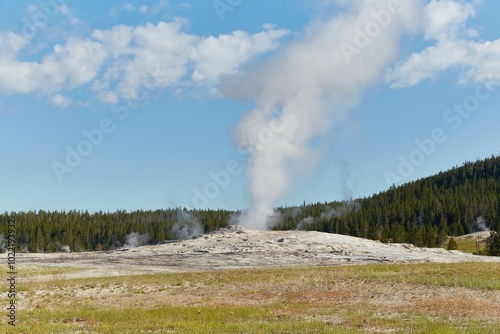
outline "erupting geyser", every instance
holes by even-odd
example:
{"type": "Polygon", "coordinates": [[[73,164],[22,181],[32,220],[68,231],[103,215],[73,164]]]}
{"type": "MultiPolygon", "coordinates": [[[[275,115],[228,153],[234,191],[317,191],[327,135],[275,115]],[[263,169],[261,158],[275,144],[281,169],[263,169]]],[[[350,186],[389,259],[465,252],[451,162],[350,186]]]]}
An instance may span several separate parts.
{"type": "Polygon", "coordinates": [[[278,215],[273,208],[276,201],[284,195],[290,182],[289,165],[307,158],[309,141],[315,136],[327,131],[330,123],[337,115],[355,107],[364,88],[378,81],[386,67],[396,54],[401,36],[417,29],[420,21],[420,0],[395,1],[387,0],[358,0],[346,4],[350,9],[330,19],[311,23],[297,39],[265,61],[248,66],[242,75],[228,76],[222,81],[221,90],[226,97],[252,102],[255,107],[243,116],[235,131],[239,146],[252,152],[248,167],[253,206],[239,218],[241,224],[250,229],[266,229],[278,215]]]}

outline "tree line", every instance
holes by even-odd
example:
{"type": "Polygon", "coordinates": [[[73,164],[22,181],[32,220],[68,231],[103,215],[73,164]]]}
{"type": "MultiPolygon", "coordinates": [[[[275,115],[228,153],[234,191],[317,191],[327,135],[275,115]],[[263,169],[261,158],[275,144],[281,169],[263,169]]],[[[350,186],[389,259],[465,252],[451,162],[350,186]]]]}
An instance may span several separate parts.
{"type": "MultiPolygon", "coordinates": [[[[311,230],[342,234],[388,242],[409,243],[422,247],[440,247],[447,236],[456,236],[487,229],[492,231],[488,248],[490,255],[500,255],[500,157],[494,156],[487,159],[469,162],[445,172],[399,186],[369,197],[339,202],[327,202],[298,206],[277,208],[280,214],[272,228],[276,230],[311,230]]],[[[140,210],[129,212],[123,210],[114,212],[62,211],[48,211],[6,212],[0,215],[0,244],[0,250],[4,249],[9,220],[16,220],[16,242],[19,250],[32,252],[85,251],[108,250],[124,247],[132,234],[141,236],[142,243],[155,244],[163,241],[190,237],[197,234],[210,232],[226,226],[239,213],[226,210],[188,210],[183,207],[150,211],[140,210]]]]}
{"type": "Polygon", "coordinates": [[[0,250],[5,250],[5,238],[7,234],[8,220],[14,220],[16,224],[16,234],[17,250],[31,252],[83,251],[95,251],[116,249],[127,245],[128,237],[133,234],[141,236],[142,243],[149,244],[155,244],[167,240],[187,238],[194,235],[210,232],[226,226],[232,212],[225,210],[190,210],[175,208],[152,211],[139,210],[130,212],[122,210],[114,212],[101,212],[90,213],[86,211],[48,211],[6,212],[0,216],[0,235],[4,235],[0,242],[0,250]]]}

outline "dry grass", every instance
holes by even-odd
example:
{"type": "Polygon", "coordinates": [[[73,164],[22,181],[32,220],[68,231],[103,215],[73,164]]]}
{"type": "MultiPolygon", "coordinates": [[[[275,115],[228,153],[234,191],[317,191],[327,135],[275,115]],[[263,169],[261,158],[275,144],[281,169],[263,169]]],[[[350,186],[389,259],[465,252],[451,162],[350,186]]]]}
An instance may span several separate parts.
{"type": "MultiPolygon", "coordinates": [[[[462,263],[450,264],[374,265],[309,268],[217,271],[211,272],[113,277],[84,279],[56,279],[19,284],[22,293],[18,299],[18,326],[8,333],[244,333],[500,333],[500,298],[499,263],[462,263]]],[[[8,329],[3,318],[0,330],[8,329]]]]}

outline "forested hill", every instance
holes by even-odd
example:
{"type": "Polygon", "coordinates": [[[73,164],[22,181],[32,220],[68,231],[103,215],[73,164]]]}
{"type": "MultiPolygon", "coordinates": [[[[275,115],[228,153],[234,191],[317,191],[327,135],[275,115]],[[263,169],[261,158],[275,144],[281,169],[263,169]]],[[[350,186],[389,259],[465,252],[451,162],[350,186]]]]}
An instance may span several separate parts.
{"type": "Polygon", "coordinates": [[[500,218],[500,157],[494,157],[474,162],[466,162],[463,166],[455,168],[437,175],[395,187],[371,197],[347,202],[319,203],[299,208],[278,208],[284,216],[275,229],[289,229],[296,228],[338,233],[386,241],[411,243],[420,246],[436,247],[445,235],[460,235],[482,230],[488,227],[498,231],[500,218]]]}
{"type": "MultiPolygon", "coordinates": [[[[402,242],[431,247],[439,246],[446,235],[461,235],[490,227],[498,232],[500,227],[500,157],[493,157],[485,160],[465,163],[462,167],[455,168],[437,175],[396,187],[371,197],[343,202],[319,203],[297,207],[280,207],[281,218],[274,224],[273,229],[296,229],[324,231],[380,240],[384,242],[402,242]]],[[[13,212],[0,215],[0,251],[5,250],[10,219],[16,222],[16,242],[19,250],[33,252],[76,251],[106,250],[145,244],[153,244],[172,239],[185,239],[195,235],[212,231],[228,225],[234,213],[226,210],[209,210],[163,209],[165,210],[127,212],[123,211],[90,213],[86,211],[52,212],[43,211],[13,212]]]]}

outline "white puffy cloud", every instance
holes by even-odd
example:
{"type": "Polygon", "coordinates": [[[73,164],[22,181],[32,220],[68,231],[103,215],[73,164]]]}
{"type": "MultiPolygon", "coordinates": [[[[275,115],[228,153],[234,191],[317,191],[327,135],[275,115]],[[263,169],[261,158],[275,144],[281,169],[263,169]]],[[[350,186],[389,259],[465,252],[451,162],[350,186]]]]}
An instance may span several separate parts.
{"type": "Polygon", "coordinates": [[[65,108],[69,107],[71,103],[70,99],[60,94],[56,94],[50,99],[50,103],[51,103],[56,106],[63,108],[65,108]]]}
{"type": "Polygon", "coordinates": [[[466,21],[471,17],[475,16],[476,12],[473,4],[451,0],[439,0],[441,1],[432,0],[425,8],[425,20],[424,18],[425,36],[428,39],[437,39],[437,40],[460,37],[466,26],[466,21]]]}
{"type": "Polygon", "coordinates": [[[21,35],[9,31],[7,32],[0,32],[0,59],[2,60],[14,57],[18,51],[25,47],[29,42],[29,40],[21,35]]]}
{"type": "Polygon", "coordinates": [[[107,57],[107,53],[102,44],[89,39],[77,39],[71,38],[64,46],[60,45],[56,45],[52,54],[46,56],[38,67],[41,74],[47,78],[49,87],[56,90],[62,90],[63,88],[70,89],[80,86],[92,80],[98,73],[107,57]]]}
{"type": "Polygon", "coordinates": [[[183,29],[186,23],[181,19],[175,19],[171,22],[161,22],[155,25],[150,23],[138,26],[118,25],[108,30],[96,30],[88,37],[81,38],[71,37],[63,44],[56,44],[50,52],[37,61],[23,61],[19,53],[30,41],[12,32],[0,33],[0,88],[3,94],[22,94],[39,93],[55,96],[63,91],[71,90],[87,84],[103,103],[118,103],[120,99],[133,99],[137,97],[139,88],[152,89],[173,88],[183,90],[198,89],[213,93],[221,74],[236,73],[241,66],[258,56],[278,47],[280,39],[288,32],[267,26],[261,32],[253,34],[237,31],[227,35],[213,36],[202,36],[185,33],[183,29]]]}
{"type": "Polygon", "coordinates": [[[221,74],[234,74],[242,63],[244,63],[258,55],[277,48],[277,41],[286,35],[288,31],[271,29],[254,35],[250,35],[242,31],[236,31],[229,35],[221,35],[217,37],[210,36],[201,40],[193,51],[192,58],[195,65],[192,75],[193,81],[203,84],[211,85],[217,82],[218,78],[221,74]]]}
{"type": "Polygon", "coordinates": [[[52,93],[67,89],[71,89],[82,85],[93,79],[104,62],[106,55],[101,45],[88,39],[69,39],[65,45],[59,45],[54,46],[52,53],[46,56],[39,62],[25,62],[18,59],[18,53],[21,48],[27,45],[27,41],[20,36],[9,32],[8,40],[11,45],[10,52],[0,55],[0,87],[4,94],[26,94],[35,92],[52,93]]]}
{"type": "Polygon", "coordinates": [[[394,88],[413,86],[430,79],[434,79],[442,72],[448,70],[458,70],[460,74],[459,83],[491,81],[495,83],[500,83],[500,40],[482,41],[477,39],[479,33],[467,26],[467,20],[476,14],[475,4],[457,0],[433,0],[425,6],[424,33],[425,38],[434,43],[423,50],[412,54],[409,58],[399,63],[387,72],[385,80],[394,88]]]}
{"type": "Polygon", "coordinates": [[[96,91],[101,101],[108,103],[115,103],[120,99],[135,99],[140,93],[139,88],[152,89],[198,87],[213,92],[221,75],[235,72],[244,64],[258,55],[268,52],[276,48],[280,39],[288,33],[284,30],[268,29],[252,35],[239,31],[226,35],[204,37],[184,33],[182,29],[184,24],[182,20],[175,20],[169,23],[161,22],[157,25],[149,24],[133,28],[126,26],[117,26],[110,30],[100,30],[94,32],[93,37],[108,48],[108,53],[114,58],[102,75],[93,82],[92,90],[96,91]]]}
{"type": "Polygon", "coordinates": [[[119,98],[132,99],[137,96],[137,91],[141,86],[150,89],[172,87],[178,85],[188,72],[189,68],[190,55],[197,41],[197,36],[185,34],[181,30],[181,23],[177,22],[167,23],[161,22],[157,25],[150,24],[133,28],[124,26],[116,27],[110,30],[94,32],[93,37],[108,48],[108,53],[113,57],[102,76],[95,80],[92,89],[97,92],[103,102],[112,102],[119,98]]]}
{"type": "Polygon", "coordinates": [[[186,75],[191,52],[198,38],[197,36],[186,34],[181,31],[181,25],[178,23],[159,23],[157,26],[151,25],[136,27],[134,35],[134,42],[136,45],[134,55],[125,65],[123,69],[123,79],[117,87],[117,91],[125,98],[133,97],[133,92],[139,85],[144,85],[148,88],[162,88],[174,86],[186,75]],[[148,82],[151,76],[154,80],[148,82]]]}

